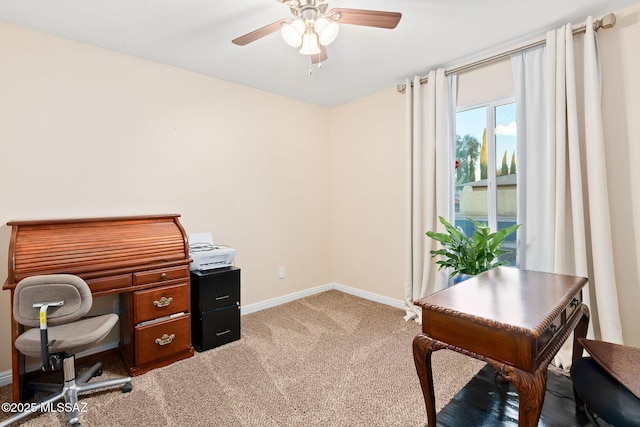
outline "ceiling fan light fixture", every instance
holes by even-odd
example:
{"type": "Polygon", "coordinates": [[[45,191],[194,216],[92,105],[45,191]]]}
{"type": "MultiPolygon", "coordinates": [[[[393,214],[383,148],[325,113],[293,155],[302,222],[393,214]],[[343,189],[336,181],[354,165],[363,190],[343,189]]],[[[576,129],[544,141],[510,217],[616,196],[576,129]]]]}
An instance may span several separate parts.
{"type": "Polygon", "coordinates": [[[322,45],[326,46],[333,42],[336,38],[338,34],[339,30],[339,24],[335,21],[331,21],[323,17],[321,17],[315,21],[314,27],[318,35],[319,41],[322,45]]]}
{"type": "Polygon", "coordinates": [[[305,31],[305,26],[304,22],[300,19],[296,19],[290,23],[284,24],[281,29],[281,34],[286,43],[293,47],[300,47],[303,42],[303,35],[305,31]]]}
{"type": "Polygon", "coordinates": [[[303,35],[302,42],[302,48],[298,51],[302,54],[311,55],[322,53],[318,45],[318,38],[315,32],[307,32],[303,35]]]}
{"type": "Polygon", "coordinates": [[[328,0],[277,0],[282,4],[288,7],[293,17],[280,19],[232,40],[233,45],[244,46],[280,30],[281,35],[287,44],[298,49],[299,53],[310,56],[312,64],[318,64],[327,59],[327,46],[337,38],[340,25],[356,25],[368,27],[391,29],[395,28],[402,17],[402,13],[374,10],[338,8],[328,9],[328,0]]]}

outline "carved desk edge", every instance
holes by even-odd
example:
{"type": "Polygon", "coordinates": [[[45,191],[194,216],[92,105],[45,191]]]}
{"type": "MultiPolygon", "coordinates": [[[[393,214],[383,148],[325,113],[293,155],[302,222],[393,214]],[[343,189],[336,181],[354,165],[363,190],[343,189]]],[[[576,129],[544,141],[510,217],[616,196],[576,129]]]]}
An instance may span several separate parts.
{"type": "Polygon", "coordinates": [[[571,292],[567,292],[556,306],[535,328],[531,329],[501,322],[443,307],[424,301],[424,298],[414,301],[414,305],[418,306],[424,309],[456,317],[495,329],[518,333],[536,338],[540,337],[560,314],[564,311],[567,306],[573,304],[576,300],[575,296],[580,292],[582,288],[587,282],[587,278],[583,278],[574,288],[571,292]]]}
{"type": "MultiPolygon", "coordinates": [[[[445,349],[451,350],[485,362],[489,364],[504,377],[508,379],[510,374],[514,370],[521,370],[505,362],[496,360],[480,354],[434,339],[424,333],[420,333],[413,339],[414,357],[419,350],[421,357],[430,352],[445,349]]],[[[534,371],[538,370],[542,367],[546,367],[557,353],[579,323],[585,316],[588,320],[590,314],[588,307],[584,304],[580,304],[576,309],[563,327],[562,332],[554,337],[537,359],[534,371]]]]}

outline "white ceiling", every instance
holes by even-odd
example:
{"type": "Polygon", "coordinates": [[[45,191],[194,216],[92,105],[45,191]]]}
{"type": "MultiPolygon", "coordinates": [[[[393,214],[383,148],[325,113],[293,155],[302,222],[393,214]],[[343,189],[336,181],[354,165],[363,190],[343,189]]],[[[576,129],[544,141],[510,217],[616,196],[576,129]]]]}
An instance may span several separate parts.
{"type": "Polygon", "coordinates": [[[636,0],[329,0],[329,7],[355,8],[401,12],[403,17],[395,30],[342,25],[337,40],[327,48],[328,58],[319,69],[295,49],[287,45],[277,32],[242,47],[231,44],[232,39],[277,20],[291,16],[287,7],[275,0],[0,0],[0,20],[110,49],[320,105],[332,107],[393,87],[414,75],[422,75],[439,66],[447,66],[542,35],[548,29],[557,27],[567,22],[578,23],[590,15],[596,18],[638,2],[636,0]]]}

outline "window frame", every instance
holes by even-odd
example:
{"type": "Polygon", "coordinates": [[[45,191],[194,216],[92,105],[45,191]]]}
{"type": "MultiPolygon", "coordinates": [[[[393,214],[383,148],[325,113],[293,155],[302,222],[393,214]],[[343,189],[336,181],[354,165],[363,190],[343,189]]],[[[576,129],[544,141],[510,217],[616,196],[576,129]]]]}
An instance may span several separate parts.
{"type": "MultiPolygon", "coordinates": [[[[487,122],[486,124],[487,140],[492,142],[487,145],[488,155],[487,169],[493,173],[487,175],[487,191],[488,195],[487,200],[487,223],[492,231],[497,231],[498,227],[497,208],[497,187],[496,185],[497,173],[495,129],[496,125],[495,116],[495,111],[497,107],[512,104],[516,105],[516,126],[517,124],[517,108],[515,95],[511,96],[498,98],[487,101],[482,101],[460,106],[456,106],[456,116],[454,133],[457,137],[458,112],[459,113],[485,107],[487,122]]],[[[456,213],[453,207],[454,221],[456,213]]],[[[454,138],[454,154],[456,142],[454,138]]]]}

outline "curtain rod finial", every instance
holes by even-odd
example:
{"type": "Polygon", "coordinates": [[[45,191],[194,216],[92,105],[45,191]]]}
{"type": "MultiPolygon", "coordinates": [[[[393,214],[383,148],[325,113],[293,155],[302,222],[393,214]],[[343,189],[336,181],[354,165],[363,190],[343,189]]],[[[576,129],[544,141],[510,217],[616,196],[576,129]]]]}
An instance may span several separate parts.
{"type": "Polygon", "coordinates": [[[611,14],[606,15],[599,19],[594,22],[594,26],[596,30],[602,28],[602,29],[606,29],[613,28],[615,25],[616,21],[616,17],[614,13],[609,13],[611,14]]]}

